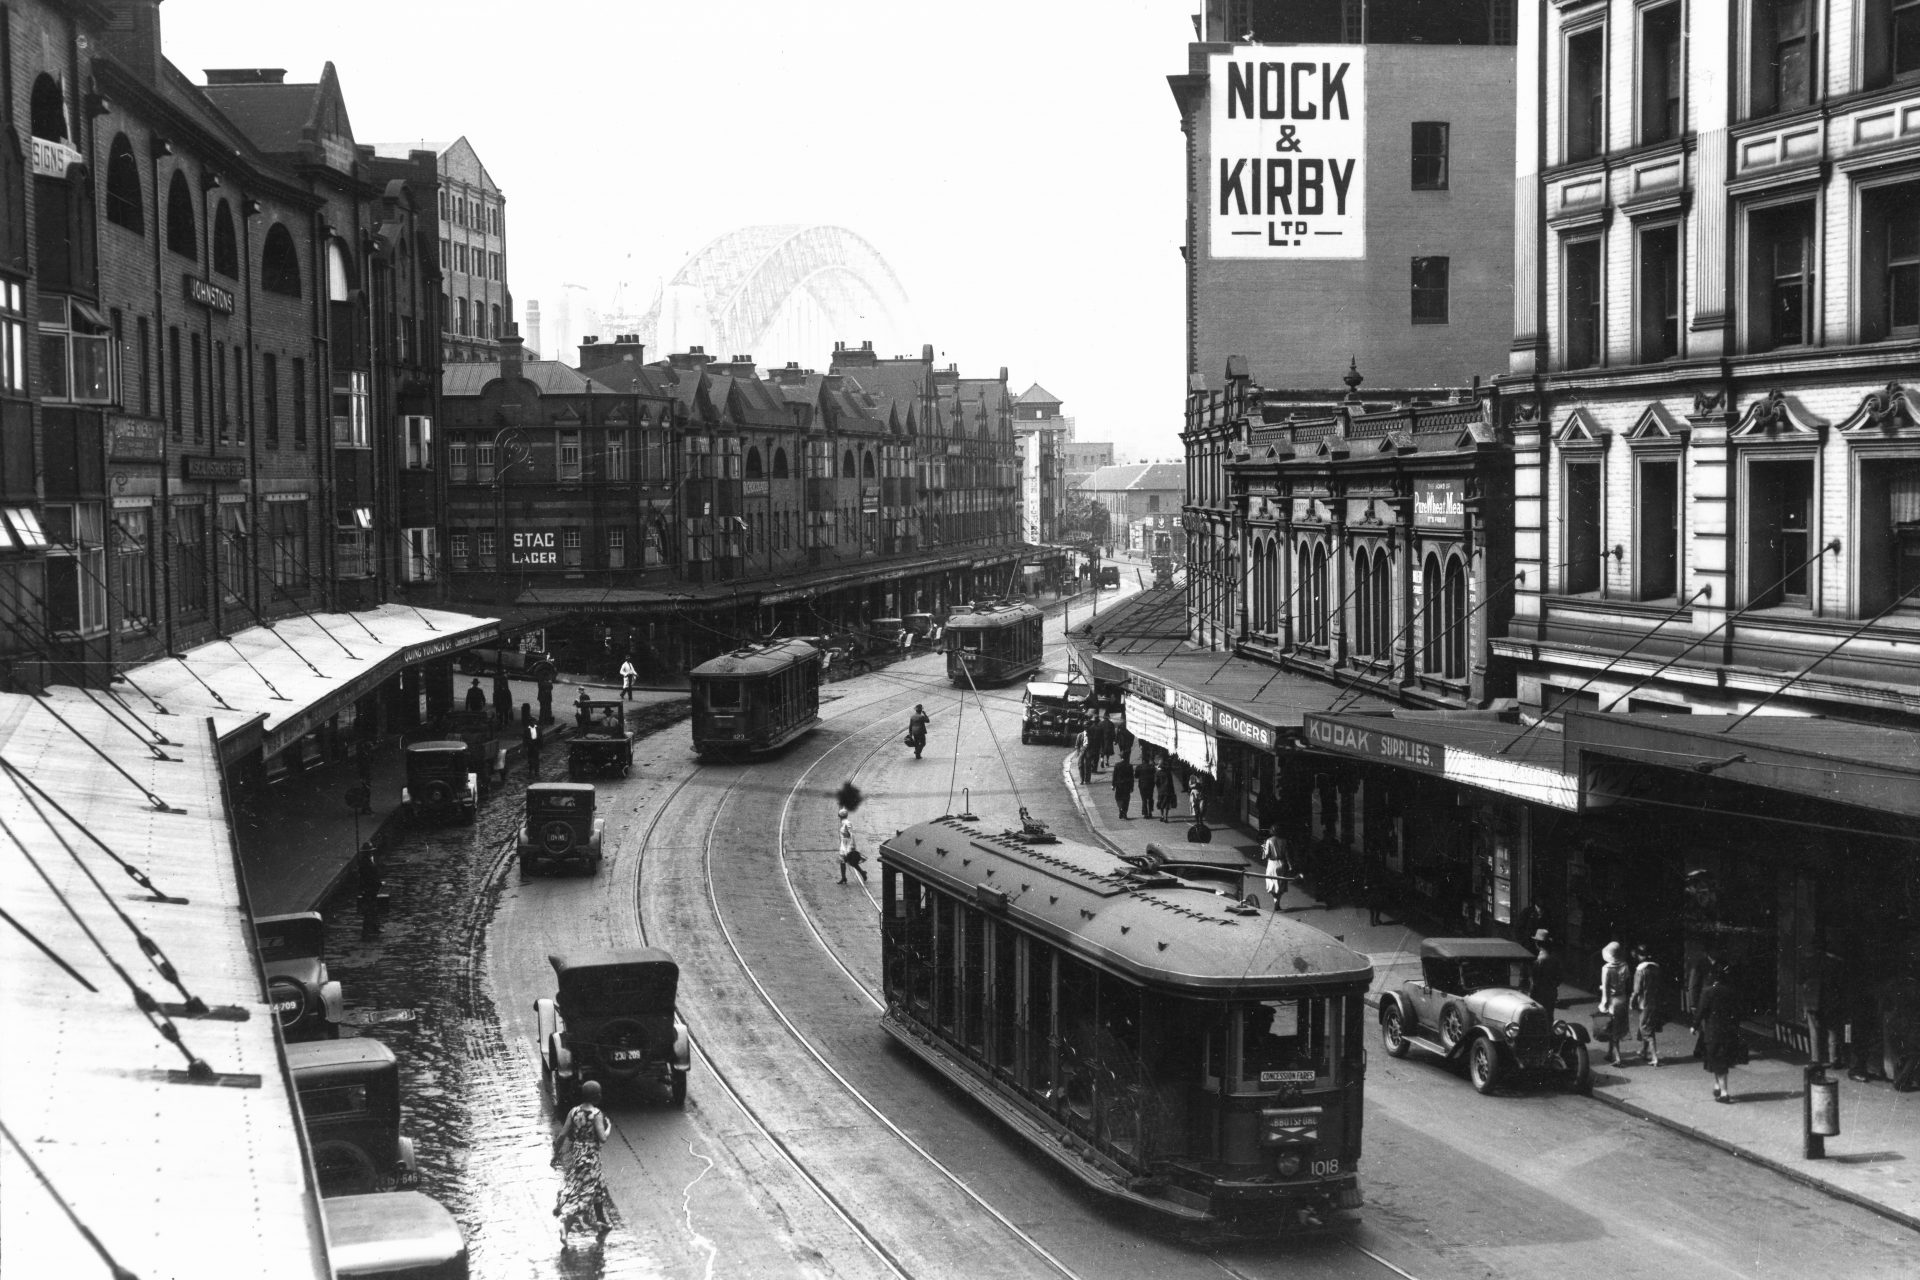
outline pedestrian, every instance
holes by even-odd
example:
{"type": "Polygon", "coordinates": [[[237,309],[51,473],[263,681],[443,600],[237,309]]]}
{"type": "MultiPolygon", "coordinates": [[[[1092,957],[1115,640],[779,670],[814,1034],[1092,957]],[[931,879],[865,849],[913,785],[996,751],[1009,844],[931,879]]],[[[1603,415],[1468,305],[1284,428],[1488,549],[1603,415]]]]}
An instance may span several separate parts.
{"type": "Polygon", "coordinates": [[[603,1181],[600,1150],[611,1134],[611,1123],[599,1106],[602,1086],[590,1079],[580,1085],[581,1102],[569,1111],[553,1142],[552,1167],[560,1168],[564,1151],[568,1157],[564,1179],[553,1213],[560,1218],[563,1249],[567,1244],[571,1231],[578,1225],[592,1225],[598,1239],[603,1240],[611,1229],[611,1199],[603,1181]]]}
{"type": "Polygon", "coordinates": [[[1267,888],[1275,912],[1282,910],[1282,901],[1287,888],[1296,877],[1292,864],[1290,848],[1287,841],[1280,833],[1278,825],[1268,827],[1262,847],[1262,854],[1267,888]]]}
{"type": "Polygon", "coordinates": [[[1092,781],[1096,756],[1096,750],[1093,740],[1094,732],[1090,725],[1082,728],[1077,736],[1075,746],[1076,758],[1082,785],[1090,785],[1092,781]]]}
{"type": "Polygon", "coordinates": [[[481,712],[485,710],[487,703],[487,697],[478,677],[474,677],[465,696],[465,709],[469,712],[481,712]]]}
{"type": "Polygon", "coordinates": [[[1176,768],[1169,763],[1164,765],[1158,770],[1157,785],[1157,803],[1161,822],[1167,821],[1167,816],[1176,806],[1176,768]]]}
{"type": "Polygon", "coordinates": [[[1717,1102],[1730,1104],[1735,1101],[1730,1088],[1729,1075],[1732,1067],[1746,1064],[1749,1054],[1739,1031],[1740,1008],[1737,994],[1731,983],[1728,968],[1724,963],[1716,963],[1711,967],[1697,1012],[1701,1062],[1704,1069],[1714,1076],[1714,1097],[1717,1102]]]}
{"type": "Polygon", "coordinates": [[[1110,766],[1114,743],[1114,726],[1103,712],[1095,722],[1095,744],[1099,759],[1099,767],[1104,769],[1110,766]]]}
{"type": "Polygon", "coordinates": [[[1114,731],[1114,745],[1115,753],[1120,760],[1124,761],[1129,760],[1135,737],[1127,727],[1124,718],[1116,724],[1114,731]]]}
{"type": "Polygon", "coordinates": [[[1638,1012],[1636,1031],[1641,1047],[1642,1061],[1656,1067],[1660,1065],[1657,1036],[1664,1026],[1667,999],[1663,974],[1648,945],[1642,944],[1635,948],[1636,967],[1634,971],[1630,1007],[1638,1012]]]}
{"type": "Polygon", "coordinates": [[[1118,808],[1118,816],[1122,819],[1127,819],[1135,782],[1134,769],[1131,763],[1123,755],[1114,765],[1109,779],[1118,808]]]}
{"type": "Polygon", "coordinates": [[[1533,937],[1537,949],[1529,986],[1529,995],[1547,1012],[1550,1022],[1557,1006],[1559,990],[1563,977],[1562,961],[1548,929],[1541,927],[1534,932],[1533,937]]]}
{"type": "Polygon", "coordinates": [[[863,883],[867,882],[868,875],[864,868],[864,856],[858,848],[851,824],[850,811],[843,807],[838,810],[839,828],[840,884],[848,883],[847,872],[850,868],[858,873],[863,883]]]}
{"type": "Polygon", "coordinates": [[[584,686],[581,686],[575,702],[576,721],[578,728],[585,729],[589,724],[591,698],[584,686]]]}
{"type": "Polygon", "coordinates": [[[551,675],[543,674],[538,682],[539,725],[545,726],[553,723],[552,703],[553,683],[551,675]]]}
{"type": "Polygon", "coordinates": [[[923,704],[916,704],[914,711],[909,720],[906,742],[912,748],[916,759],[920,759],[927,741],[931,717],[925,712],[923,704]]]}
{"type": "Polygon", "coordinates": [[[634,692],[638,672],[629,654],[623,661],[619,669],[619,673],[622,681],[622,701],[630,699],[634,692]]]}
{"type": "Polygon", "coordinates": [[[1156,767],[1149,749],[1143,747],[1142,760],[1134,772],[1134,781],[1139,796],[1143,819],[1153,817],[1156,795],[1156,767]]]}
{"type": "Polygon", "coordinates": [[[523,704],[521,717],[522,725],[522,735],[525,745],[527,760],[527,774],[529,781],[537,781],[539,774],[541,735],[540,726],[534,721],[530,706],[523,704]]]}
{"type": "Polygon", "coordinates": [[[498,727],[505,728],[512,722],[512,693],[508,678],[503,670],[496,670],[493,679],[493,702],[495,722],[498,727]]]}
{"type": "Polygon", "coordinates": [[[1608,1043],[1608,1064],[1623,1067],[1620,1055],[1620,1043],[1627,1034],[1631,973],[1623,958],[1623,947],[1618,941],[1611,941],[1603,949],[1599,988],[1599,1011],[1607,1017],[1603,1037],[1608,1043]]]}

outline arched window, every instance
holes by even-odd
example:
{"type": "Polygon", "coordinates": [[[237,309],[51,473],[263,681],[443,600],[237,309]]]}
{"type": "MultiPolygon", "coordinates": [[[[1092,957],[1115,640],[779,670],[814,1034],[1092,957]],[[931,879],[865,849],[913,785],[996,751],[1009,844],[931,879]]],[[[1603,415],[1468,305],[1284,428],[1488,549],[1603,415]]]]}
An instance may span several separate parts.
{"type": "Polygon", "coordinates": [[[169,250],[183,257],[197,260],[197,236],[194,209],[188,182],[184,174],[176,169],[170,182],[167,209],[167,245],[169,250]]]}
{"type": "Polygon", "coordinates": [[[213,221],[213,239],[212,254],[213,268],[216,272],[236,279],[239,271],[237,241],[233,219],[228,201],[222,200],[216,205],[213,221]]]}
{"type": "Polygon", "coordinates": [[[1364,546],[1355,553],[1354,570],[1355,577],[1354,588],[1355,605],[1353,639],[1353,651],[1356,656],[1374,655],[1376,641],[1372,626],[1372,558],[1364,546]]]}
{"type": "Polygon", "coordinates": [[[31,136],[51,141],[64,141],[68,135],[64,97],[60,84],[54,77],[43,73],[36,78],[32,89],[30,109],[31,136]]]}
{"type": "Polygon", "coordinates": [[[773,479],[788,479],[790,474],[788,458],[784,448],[775,448],[773,455],[771,474],[773,479]]]}
{"type": "Polygon", "coordinates": [[[1444,641],[1444,676],[1451,679],[1464,679],[1467,673],[1467,588],[1464,564],[1457,556],[1448,560],[1444,588],[1445,626],[1444,641]]]}
{"type": "Polygon", "coordinates": [[[138,165],[130,142],[124,133],[116,136],[111,148],[107,178],[106,204],[109,221],[138,233],[144,233],[144,200],[138,165]]]}
{"type": "Polygon", "coordinates": [[[328,301],[337,303],[350,301],[352,276],[350,260],[342,243],[336,238],[329,240],[327,245],[328,301]]]}
{"type": "Polygon", "coordinates": [[[491,309],[491,332],[497,337],[503,336],[503,332],[501,325],[501,310],[499,304],[492,304],[491,309]]]}
{"type": "Polygon", "coordinates": [[[1313,576],[1313,610],[1314,644],[1325,645],[1328,639],[1328,559],[1324,544],[1317,544],[1314,549],[1312,570],[1313,576]]]}
{"type": "Polygon", "coordinates": [[[1263,570],[1265,553],[1263,544],[1257,541],[1252,546],[1250,559],[1252,568],[1247,585],[1248,609],[1248,630],[1258,633],[1264,630],[1265,620],[1264,577],[1263,570]]]}
{"type": "Polygon", "coordinates": [[[292,297],[301,296],[301,274],[297,250],[291,235],[284,225],[277,222],[266,232],[262,255],[262,287],[267,291],[292,297]]]}
{"type": "Polygon", "coordinates": [[[848,450],[843,453],[840,475],[844,478],[855,478],[857,474],[857,465],[852,451],[848,450]]]}
{"type": "Polygon", "coordinates": [[[1309,546],[1303,543],[1297,548],[1293,600],[1294,644],[1309,644],[1312,639],[1311,608],[1311,552],[1309,546]]]}
{"type": "Polygon", "coordinates": [[[1281,629],[1282,619],[1284,551],[1274,539],[1269,538],[1266,543],[1267,609],[1267,631],[1276,635],[1281,629]]]}
{"type": "Polygon", "coordinates": [[[1421,608],[1424,616],[1422,630],[1422,671],[1437,674],[1443,665],[1441,638],[1443,627],[1443,605],[1439,598],[1441,587],[1440,565],[1437,557],[1429,555],[1423,564],[1422,575],[1421,608]]]}
{"type": "Polygon", "coordinates": [[[1381,657],[1390,657],[1393,644],[1391,620],[1393,590],[1388,558],[1384,549],[1375,549],[1370,578],[1373,596],[1371,625],[1374,637],[1373,655],[1381,657]]]}
{"type": "Polygon", "coordinates": [[[761,479],[765,478],[761,454],[757,446],[749,446],[746,457],[744,478],[749,479],[761,479]]]}
{"type": "Polygon", "coordinates": [[[876,479],[877,473],[874,453],[870,449],[864,452],[862,468],[862,479],[876,479]]]}

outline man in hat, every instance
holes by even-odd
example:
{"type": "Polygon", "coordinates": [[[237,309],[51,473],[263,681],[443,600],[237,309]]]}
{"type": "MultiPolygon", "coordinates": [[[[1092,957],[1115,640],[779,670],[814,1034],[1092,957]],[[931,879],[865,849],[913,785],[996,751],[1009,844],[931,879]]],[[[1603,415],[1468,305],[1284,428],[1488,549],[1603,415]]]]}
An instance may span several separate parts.
{"type": "Polygon", "coordinates": [[[1530,995],[1548,1012],[1550,1019],[1556,1007],[1563,974],[1562,962],[1548,930],[1540,927],[1534,934],[1533,939],[1538,948],[1530,984],[1530,995]]]}

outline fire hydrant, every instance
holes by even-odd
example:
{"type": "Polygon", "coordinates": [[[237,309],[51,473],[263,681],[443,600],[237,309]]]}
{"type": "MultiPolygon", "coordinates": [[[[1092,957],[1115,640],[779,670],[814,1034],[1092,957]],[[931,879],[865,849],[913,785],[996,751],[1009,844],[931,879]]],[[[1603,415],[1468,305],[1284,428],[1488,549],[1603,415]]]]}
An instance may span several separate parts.
{"type": "Polygon", "coordinates": [[[1804,1088],[1803,1108],[1804,1130],[1804,1159],[1825,1159],[1824,1138],[1840,1135],[1839,1098],[1838,1080],[1828,1075],[1824,1064],[1814,1063],[1803,1068],[1804,1088]]]}

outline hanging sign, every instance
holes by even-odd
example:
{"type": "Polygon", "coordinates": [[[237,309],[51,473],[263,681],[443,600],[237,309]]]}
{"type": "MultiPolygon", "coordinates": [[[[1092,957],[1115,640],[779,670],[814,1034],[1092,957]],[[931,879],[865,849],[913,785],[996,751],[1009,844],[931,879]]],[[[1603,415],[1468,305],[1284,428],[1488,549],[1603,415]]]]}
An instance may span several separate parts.
{"type": "Polygon", "coordinates": [[[1418,480],[1415,485],[1415,527],[1422,529],[1463,529],[1465,525],[1464,482],[1459,479],[1444,480],[1418,480]]]}
{"type": "Polygon", "coordinates": [[[1280,260],[1364,258],[1365,254],[1365,47],[1357,45],[1240,46],[1209,57],[1210,137],[1209,206],[1211,257],[1280,260]]]}

